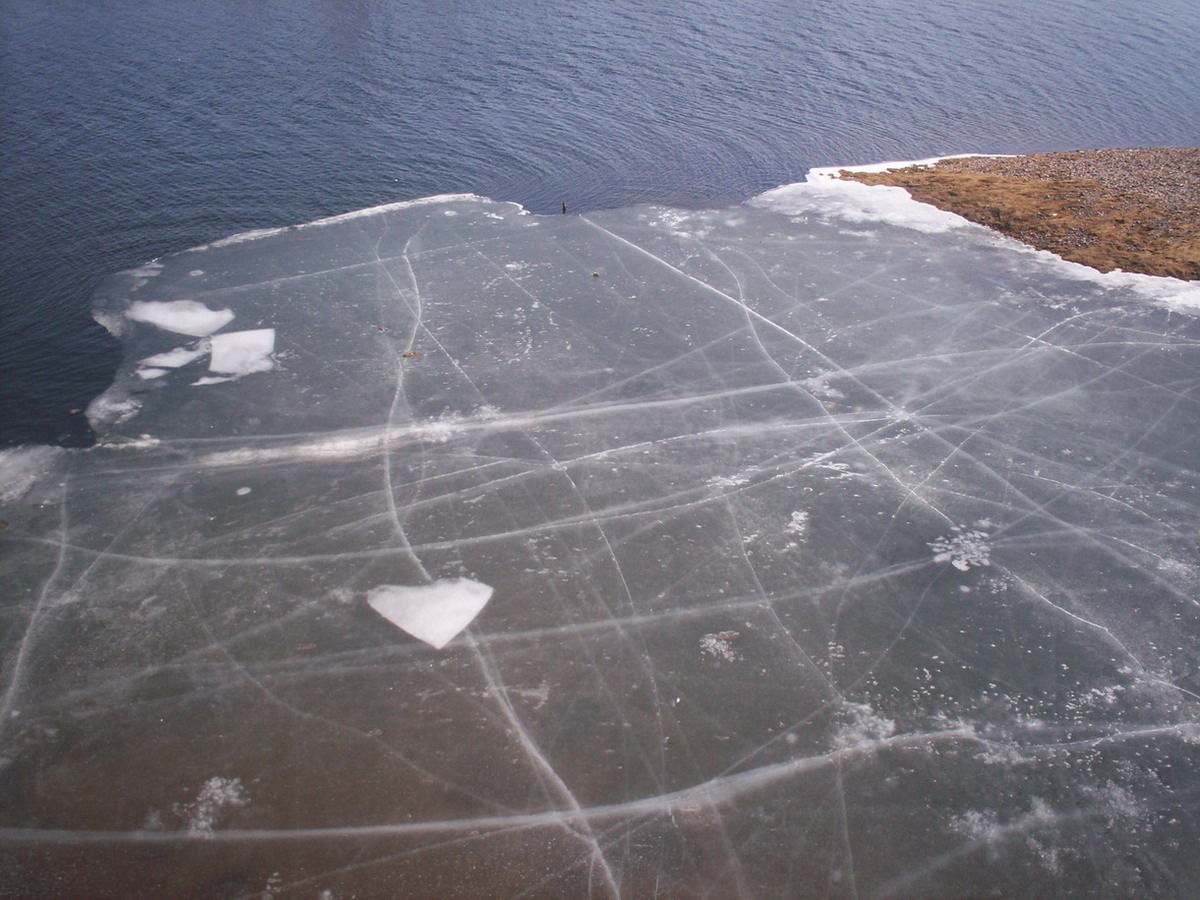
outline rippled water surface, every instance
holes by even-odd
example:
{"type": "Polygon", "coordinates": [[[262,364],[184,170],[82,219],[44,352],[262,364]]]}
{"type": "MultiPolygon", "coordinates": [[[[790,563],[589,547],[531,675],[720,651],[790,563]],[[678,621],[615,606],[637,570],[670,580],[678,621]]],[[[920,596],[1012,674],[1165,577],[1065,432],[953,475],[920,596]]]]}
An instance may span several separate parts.
{"type": "Polygon", "coordinates": [[[0,157],[3,161],[3,265],[0,307],[0,443],[89,441],[79,409],[112,379],[117,348],[88,318],[87,297],[104,274],[230,233],[435,193],[467,191],[521,203],[535,212],[611,208],[644,201],[700,206],[736,201],[801,176],[809,166],[974,150],[1008,152],[1196,143],[1200,90],[1194,60],[1200,15],[1194,2],[957,4],[833,2],[548,3],[234,3],[145,4],[0,2],[0,157]]]}

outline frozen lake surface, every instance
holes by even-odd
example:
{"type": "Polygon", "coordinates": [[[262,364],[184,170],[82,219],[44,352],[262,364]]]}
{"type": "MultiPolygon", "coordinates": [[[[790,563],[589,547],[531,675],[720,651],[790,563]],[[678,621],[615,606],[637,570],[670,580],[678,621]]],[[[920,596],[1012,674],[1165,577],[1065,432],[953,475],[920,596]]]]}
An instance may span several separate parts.
{"type": "Polygon", "coordinates": [[[1188,310],[1196,284],[1096,276],[879,189],[819,184],[708,212],[649,207],[550,217],[467,195],[433,198],[214,243],[113,277],[99,293],[97,316],[126,342],[117,383],[88,410],[103,440],[91,449],[21,448],[2,456],[5,690],[0,725],[0,884],[61,896],[364,897],[1194,896],[1200,889],[1196,803],[1200,757],[1200,472],[1200,324],[1188,310]]]}

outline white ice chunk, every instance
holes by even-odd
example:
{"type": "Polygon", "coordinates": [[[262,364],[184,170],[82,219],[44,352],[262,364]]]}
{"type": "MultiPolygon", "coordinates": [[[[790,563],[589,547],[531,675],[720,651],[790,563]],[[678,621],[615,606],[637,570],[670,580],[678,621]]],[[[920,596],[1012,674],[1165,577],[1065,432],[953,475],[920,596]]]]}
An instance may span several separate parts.
{"type": "Polygon", "coordinates": [[[141,365],[145,366],[167,368],[178,368],[204,356],[210,352],[210,342],[205,340],[196,343],[193,347],[178,347],[168,351],[150,356],[139,361],[141,365]]]}
{"type": "Polygon", "coordinates": [[[169,372],[170,369],[150,367],[140,367],[134,372],[138,377],[144,379],[153,379],[161,377],[169,372]]]}
{"type": "Polygon", "coordinates": [[[374,610],[407,633],[440,650],[473,621],[492,596],[493,587],[468,578],[439,579],[428,585],[406,586],[382,585],[368,591],[368,603],[374,610]]]}
{"type": "Polygon", "coordinates": [[[211,338],[211,350],[210,371],[227,375],[239,376],[257,372],[269,371],[275,366],[271,356],[274,350],[275,336],[275,329],[257,329],[216,335],[211,338]]]}
{"type": "Polygon", "coordinates": [[[218,330],[234,318],[234,313],[228,309],[212,310],[201,302],[190,300],[171,301],[136,301],[129,304],[125,314],[131,320],[145,322],[176,333],[204,337],[218,330]]]}

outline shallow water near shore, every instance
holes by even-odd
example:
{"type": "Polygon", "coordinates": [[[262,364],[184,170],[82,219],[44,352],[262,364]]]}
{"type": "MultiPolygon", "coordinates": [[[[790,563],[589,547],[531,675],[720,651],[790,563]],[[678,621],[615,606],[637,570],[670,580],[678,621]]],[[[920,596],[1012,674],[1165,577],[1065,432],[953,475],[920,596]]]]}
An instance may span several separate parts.
{"type": "Polygon", "coordinates": [[[103,440],[93,449],[25,448],[4,455],[7,683],[0,712],[0,881],[35,896],[640,897],[1192,896],[1200,870],[1186,848],[1197,828],[1200,477],[1195,468],[1200,321],[1131,282],[1099,281],[961,220],[906,201],[867,208],[862,185],[824,183],[712,211],[649,206],[547,217],[472,195],[438,197],[207,245],[113,277],[98,294],[96,313],[126,346],[116,384],[87,411],[103,440]]]}
{"type": "Polygon", "coordinates": [[[563,4],[528,2],[447,7],[430,4],[229,3],[141,4],[8,0],[0,5],[0,159],[0,232],[0,443],[87,441],[87,425],[77,412],[113,378],[120,350],[89,318],[89,296],[103,278],[157,257],[252,228],[285,226],[377,204],[458,190],[516,202],[537,213],[617,208],[642,201],[697,207],[726,205],[800,178],[810,166],[915,158],[965,151],[1018,152],[1112,146],[1196,145],[1200,83],[1194,61],[1200,10],[1194,2],[957,4],[840,2],[806,6],[789,3],[563,4]]]}

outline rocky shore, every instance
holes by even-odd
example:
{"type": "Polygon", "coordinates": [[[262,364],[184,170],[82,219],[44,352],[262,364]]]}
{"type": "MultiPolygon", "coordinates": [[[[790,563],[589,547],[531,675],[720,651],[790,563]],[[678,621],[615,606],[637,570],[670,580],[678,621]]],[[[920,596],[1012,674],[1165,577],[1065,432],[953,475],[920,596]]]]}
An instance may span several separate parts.
{"type": "Polygon", "coordinates": [[[941,160],[935,164],[871,173],[842,171],[841,177],[867,183],[903,186],[917,199],[1002,232],[1025,243],[1106,272],[1114,269],[1193,280],[1200,279],[1200,149],[1159,148],[1098,150],[1005,157],[970,157],[941,160]]]}

